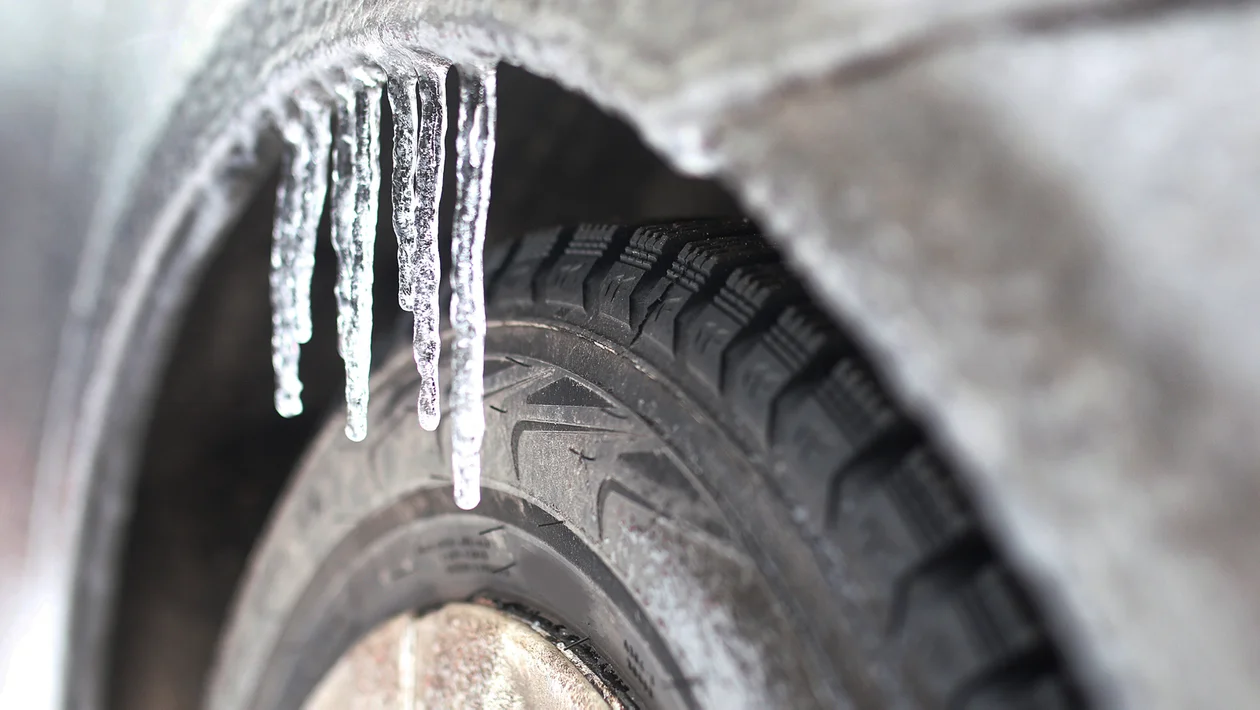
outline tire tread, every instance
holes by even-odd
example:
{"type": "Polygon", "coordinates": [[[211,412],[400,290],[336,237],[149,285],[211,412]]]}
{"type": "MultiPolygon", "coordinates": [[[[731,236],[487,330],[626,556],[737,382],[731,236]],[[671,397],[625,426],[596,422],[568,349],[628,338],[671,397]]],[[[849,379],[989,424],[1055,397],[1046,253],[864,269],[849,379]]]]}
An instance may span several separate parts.
{"type": "Polygon", "coordinates": [[[871,606],[887,645],[929,707],[956,710],[1066,710],[1085,706],[1028,596],[994,548],[959,483],[919,426],[897,409],[859,347],[822,314],[750,222],[742,220],[694,220],[636,227],[592,226],[532,233],[515,246],[487,291],[501,310],[527,299],[566,322],[592,330],[665,367],[688,371],[693,385],[718,401],[760,446],[786,504],[801,512],[796,520],[823,560],[858,574],[879,593],[871,606]]]}

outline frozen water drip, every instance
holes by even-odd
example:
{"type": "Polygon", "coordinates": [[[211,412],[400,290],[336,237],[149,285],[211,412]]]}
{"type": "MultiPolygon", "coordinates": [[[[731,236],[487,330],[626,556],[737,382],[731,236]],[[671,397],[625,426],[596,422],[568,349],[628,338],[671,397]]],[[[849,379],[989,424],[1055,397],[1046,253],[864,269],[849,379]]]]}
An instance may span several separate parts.
{"type": "MultiPolygon", "coordinates": [[[[338,351],[346,366],[347,436],[356,442],[366,438],[372,339],[373,269],[380,175],[379,143],[381,82],[364,70],[334,87],[332,109],[310,100],[298,100],[296,113],[278,120],[287,146],[277,200],[271,260],[272,340],[276,378],[275,407],[283,417],[302,413],[299,348],[312,337],[310,301],[316,234],[328,186],[329,158],[331,154],[331,237],[337,260],[336,304],[338,351]]],[[[455,501],[463,509],[475,508],[480,499],[480,449],[484,435],[483,390],[485,319],[483,252],[495,144],[496,76],[493,64],[460,66],[455,211],[453,220],[450,321],[454,334],[451,355],[450,425],[455,501]]],[[[445,161],[447,63],[435,60],[420,63],[413,71],[384,82],[394,117],[392,195],[392,220],[398,240],[399,279],[398,304],[414,314],[413,353],[421,384],[417,399],[417,415],[422,428],[435,431],[440,419],[438,376],[440,341],[438,221],[445,161]]]]}
{"type": "Polygon", "coordinates": [[[338,348],[345,365],[345,391],[347,406],[346,436],[355,442],[366,438],[371,358],[373,265],[378,209],[377,199],[380,179],[379,141],[381,89],[369,79],[358,78],[336,88],[336,133],[333,149],[332,241],[339,265],[335,290],[337,310],[338,348]]]}
{"type": "Polygon", "coordinates": [[[286,145],[277,197],[271,256],[270,282],[272,309],[272,360],[276,378],[275,405],[277,412],[287,418],[302,413],[299,361],[300,345],[309,341],[311,334],[310,298],[317,230],[326,194],[328,163],[331,140],[329,109],[316,101],[299,100],[296,114],[283,116],[279,122],[286,145]]]}
{"type": "Polygon", "coordinates": [[[483,275],[483,250],[495,144],[496,80],[494,66],[461,66],[459,113],[456,141],[457,160],[455,213],[453,222],[450,320],[453,329],[451,402],[452,462],[455,502],[462,509],[474,508],[480,500],[480,450],[485,428],[483,404],[483,378],[486,323],[483,275]]]}
{"type": "Polygon", "coordinates": [[[399,245],[399,306],[413,312],[413,355],[420,381],[417,403],[417,415],[421,427],[432,432],[440,422],[438,368],[441,347],[439,297],[441,267],[437,236],[445,153],[446,113],[445,81],[448,65],[429,62],[419,68],[416,76],[394,77],[387,86],[394,119],[394,172],[392,177],[393,221],[399,245]],[[417,88],[420,100],[417,117],[417,88]]]}

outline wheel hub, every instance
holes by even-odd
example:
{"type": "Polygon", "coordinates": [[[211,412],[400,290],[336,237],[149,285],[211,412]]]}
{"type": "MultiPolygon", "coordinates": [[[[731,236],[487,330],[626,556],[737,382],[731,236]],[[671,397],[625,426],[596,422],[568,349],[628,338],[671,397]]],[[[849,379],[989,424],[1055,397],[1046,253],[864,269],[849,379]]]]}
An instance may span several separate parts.
{"type": "Polygon", "coordinates": [[[545,636],[543,631],[501,610],[480,604],[452,603],[421,616],[401,615],[379,626],[339,659],[304,703],[303,710],[342,710],[364,708],[415,710],[422,708],[493,708],[497,709],[568,708],[575,710],[621,710],[625,708],[589,667],[563,643],[545,636]]]}

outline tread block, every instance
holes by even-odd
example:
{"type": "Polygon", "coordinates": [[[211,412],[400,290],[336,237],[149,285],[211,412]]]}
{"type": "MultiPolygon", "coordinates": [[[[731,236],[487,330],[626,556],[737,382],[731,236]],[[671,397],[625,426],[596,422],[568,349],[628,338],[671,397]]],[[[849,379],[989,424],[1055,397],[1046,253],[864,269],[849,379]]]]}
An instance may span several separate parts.
{"type": "Polygon", "coordinates": [[[760,322],[785,303],[801,299],[801,293],[779,263],[737,267],[728,277],[714,298],[683,315],[680,321],[682,336],[679,346],[679,355],[691,372],[715,393],[720,393],[723,389],[732,348],[739,340],[751,337],[767,326],[760,322]]]}
{"type": "Polygon", "coordinates": [[[832,344],[831,331],[811,308],[793,305],[783,311],[768,330],[765,336],[744,349],[730,367],[726,394],[734,406],[735,412],[765,445],[770,443],[774,404],[786,387],[832,344]]]}
{"type": "MultiPolygon", "coordinates": [[[[844,552],[845,558],[855,560],[855,564],[860,564],[870,588],[880,590],[895,590],[902,578],[918,564],[923,555],[912,521],[906,519],[887,487],[880,486],[863,492],[864,496],[842,496],[834,530],[830,536],[844,552]]],[[[874,613],[882,620],[892,622],[898,610],[894,609],[895,600],[892,594],[884,594],[869,600],[874,613]]],[[[873,462],[875,468],[882,469],[890,465],[898,465],[890,455],[887,460],[873,462]]]]}
{"type": "Polygon", "coordinates": [[[1011,672],[1018,672],[1018,659],[1044,648],[1046,640],[1012,585],[1009,573],[995,564],[989,564],[963,580],[953,580],[943,573],[940,580],[924,580],[920,595],[910,603],[901,640],[910,664],[917,666],[929,698],[943,707],[976,682],[1000,683],[1004,666],[1011,666],[1011,672]]]}
{"type": "Polygon", "coordinates": [[[586,281],[610,253],[615,257],[625,239],[625,229],[612,225],[592,225],[582,227],[577,230],[541,280],[541,290],[543,299],[547,304],[585,311],[588,315],[592,309],[588,307],[586,295],[586,281]]]}
{"type": "Polygon", "coordinates": [[[880,614],[896,626],[908,613],[914,574],[929,568],[961,569],[972,562],[960,556],[975,554],[968,543],[976,539],[977,529],[973,515],[955,498],[956,492],[940,481],[943,471],[939,462],[925,447],[917,446],[906,452],[885,452],[874,460],[857,462],[866,470],[850,470],[843,475],[875,479],[868,481],[838,481],[840,487],[850,489],[841,493],[833,538],[852,552],[875,587],[893,590],[887,600],[878,604],[880,614]],[[960,557],[950,560],[950,553],[960,557]]]}
{"type": "Polygon", "coordinates": [[[641,333],[644,340],[672,357],[676,357],[680,316],[693,298],[701,294],[717,291],[728,274],[741,265],[773,260],[776,256],[761,239],[745,235],[734,235],[691,242],[685,245],[667,271],[666,280],[671,282],[651,306],[641,333]]]}
{"type": "Polygon", "coordinates": [[[923,448],[905,458],[901,465],[892,470],[884,485],[896,503],[901,515],[912,528],[923,558],[930,558],[976,528],[976,523],[974,514],[939,459],[923,448]]]}
{"type": "Polygon", "coordinates": [[[772,446],[776,456],[775,466],[784,488],[806,512],[806,519],[816,535],[822,533],[829,515],[831,478],[839,474],[865,450],[877,443],[880,438],[902,426],[904,422],[879,390],[872,375],[853,357],[843,357],[822,379],[800,381],[774,403],[772,446]],[[799,473],[809,471],[812,475],[803,476],[799,473]]]}
{"type": "Polygon", "coordinates": [[[535,293],[534,284],[538,275],[559,248],[563,247],[568,230],[560,228],[554,228],[531,233],[523,237],[516,250],[498,274],[493,283],[488,284],[488,301],[504,304],[528,304],[534,301],[535,293]]]}
{"type": "Polygon", "coordinates": [[[644,227],[635,230],[622,251],[619,259],[610,265],[593,290],[599,294],[599,306],[595,326],[620,337],[625,343],[632,339],[646,316],[646,311],[668,284],[663,278],[674,256],[690,241],[704,236],[705,232],[699,223],[644,227]]]}

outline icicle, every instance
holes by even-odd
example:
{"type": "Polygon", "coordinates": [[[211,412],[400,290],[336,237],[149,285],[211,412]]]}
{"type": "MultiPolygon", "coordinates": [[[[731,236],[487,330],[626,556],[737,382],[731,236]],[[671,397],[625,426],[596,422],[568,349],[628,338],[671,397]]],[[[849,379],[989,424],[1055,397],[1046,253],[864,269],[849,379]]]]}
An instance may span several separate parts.
{"type": "Polygon", "coordinates": [[[445,139],[447,127],[446,65],[429,64],[420,72],[419,87],[421,101],[419,129],[419,144],[422,151],[416,183],[417,198],[416,219],[419,226],[419,239],[416,252],[413,351],[421,377],[417,406],[420,426],[428,431],[436,430],[440,418],[439,399],[438,362],[441,348],[439,292],[440,288],[441,266],[438,238],[439,222],[438,218],[445,164],[445,139]]]}
{"type": "Polygon", "coordinates": [[[421,68],[418,81],[421,103],[417,136],[416,79],[411,77],[390,80],[388,91],[394,118],[394,172],[392,177],[393,219],[399,245],[399,306],[414,313],[413,356],[421,379],[416,408],[420,425],[427,430],[435,430],[439,422],[438,360],[440,353],[439,281],[440,259],[437,240],[438,218],[444,163],[446,122],[445,65],[433,63],[421,68]]]}
{"type": "Polygon", "coordinates": [[[299,375],[299,345],[309,340],[311,333],[310,291],[316,233],[327,187],[327,163],[331,136],[328,110],[314,102],[299,102],[297,116],[285,116],[280,121],[281,133],[288,144],[278,190],[271,256],[272,359],[276,377],[275,408],[284,417],[296,416],[303,411],[301,399],[302,384],[299,375]]]}
{"type": "Polygon", "coordinates": [[[389,78],[387,88],[393,123],[393,170],[391,178],[392,217],[398,245],[399,290],[398,305],[407,312],[413,310],[416,252],[419,227],[415,210],[415,186],[417,166],[416,105],[416,79],[409,76],[389,78]]]}
{"type": "MultiPolygon", "coordinates": [[[[297,119],[285,122],[283,129],[291,146],[279,191],[272,258],[273,360],[277,376],[276,408],[285,417],[301,412],[298,348],[311,337],[310,282],[313,271],[315,234],[327,187],[325,175],[330,144],[332,157],[332,239],[339,266],[336,289],[338,348],[346,366],[347,436],[356,442],[366,437],[371,349],[373,268],[379,182],[379,105],[382,92],[376,79],[359,71],[350,82],[336,87],[336,141],[332,140],[327,109],[303,103],[297,119]]],[[[457,138],[457,190],[453,232],[451,321],[455,334],[452,352],[451,416],[452,458],[456,504],[468,510],[480,501],[480,449],[484,433],[483,388],[485,313],[482,259],[495,143],[496,87],[494,66],[460,66],[460,107],[457,138]]],[[[387,85],[394,118],[393,220],[399,243],[399,305],[415,314],[414,357],[422,380],[417,406],[421,427],[435,430],[439,418],[437,368],[440,348],[438,302],[440,262],[437,246],[437,213],[441,195],[446,125],[445,63],[423,65],[416,77],[394,78],[387,85]]]]}
{"type": "Polygon", "coordinates": [[[480,448],[485,428],[483,405],[483,382],[485,319],[482,252],[490,194],[492,163],[495,143],[496,88],[494,66],[472,67],[460,65],[460,98],[457,140],[457,185],[453,238],[451,320],[455,335],[452,357],[451,413],[452,421],[452,464],[456,505],[464,509],[474,508],[480,500],[480,448]]]}
{"type": "Polygon", "coordinates": [[[310,98],[301,98],[296,101],[299,112],[299,117],[309,144],[306,176],[304,181],[302,221],[297,231],[298,251],[296,261],[296,299],[298,334],[298,342],[304,344],[309,342],[312,336],[311,288],[315,264],[315,252],[320,219],[324,209],[328,183],[329,159],[332,141],[331,110],[326,106],[310,98]]]}
{"type": "Polygon", "coordinates": [[[358,442],[367,436],[368,383],[371,355],[373,264],[378,207],[377,202],[380,176],[379,161],[380,88],[373,83],[357,81],[337,88],[337,138],[333,147],[333,199],[332,240],[338,259],[338,276],[336,288],[338,339],[339,351],[345,364],[347,412],[346,436],[358,442]]]}

